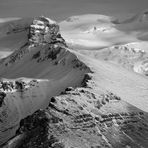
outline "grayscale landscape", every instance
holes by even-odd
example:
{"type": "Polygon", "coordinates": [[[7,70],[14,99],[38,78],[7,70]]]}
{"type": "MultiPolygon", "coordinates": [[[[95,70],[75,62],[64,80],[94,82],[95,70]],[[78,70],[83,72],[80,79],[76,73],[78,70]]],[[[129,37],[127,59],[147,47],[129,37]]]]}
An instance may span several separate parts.
{"type": "Polygon", "coordinates": [[[148,0],[41,0],[0,0],[0,148],[148,148],[148,0]]]}

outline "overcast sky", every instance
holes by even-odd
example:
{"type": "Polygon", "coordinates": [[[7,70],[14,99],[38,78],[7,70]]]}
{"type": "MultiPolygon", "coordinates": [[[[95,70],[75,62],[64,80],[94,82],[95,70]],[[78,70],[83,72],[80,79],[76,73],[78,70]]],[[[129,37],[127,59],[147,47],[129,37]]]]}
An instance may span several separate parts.
{"type": "Polygon", "coordinates": [[[44,15],[52,18],[57,20],[61,20],[68,17],[72,15],[76,15],[90,13],[94,13],[112,15],[117,15],[127,13],[137,13],[144,10],[148,8],[148,0],[0,0],[0,17],[26,17],[44,15]]]}

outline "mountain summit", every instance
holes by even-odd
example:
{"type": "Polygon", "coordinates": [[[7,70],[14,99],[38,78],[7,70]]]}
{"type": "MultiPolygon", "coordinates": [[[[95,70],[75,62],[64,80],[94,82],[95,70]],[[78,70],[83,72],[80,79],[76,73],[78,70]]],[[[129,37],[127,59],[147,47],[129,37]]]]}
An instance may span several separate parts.
{"type": "Polygon", "coordinates": [[[50,19],[43,16],[39,17],[38,17],[34,19],[32,24],[30,25],[29,29],[29,33],[28,38],[29,36],[29,42],[35,46],[36,45],[44,44],[48,43],[63,42],[64,42],[64,40],[61,36],[59,30],[59,25],[54,21],[50,19]]]}
{"type": "MultiPolygon", "coordinates": [[[[66,48],[67,46],[64,39],[63,38],[60,33],[59,26],[56,22],[50,19],[43,16],[35,18],[30,26],[28,26],[28,39],[26,43],[14,52],[9,56],[1,61],[1,62],[5,64],[5,66],[11,65],[13,63],[17,61],[19,60],[17,59],[22,59],[26,53],[33,51],[36,52],[38,47],[45,49],[44,47],[46,46],[46,48],[49,47],[47,50],[51,48],[52,49],[54,48],[54,52],[53,49],[52,52],[57,53],[57,48],[58,50],[61,46],[62,47],[66,48]]],[[[38,51],[36,54],[35,52],[33,57],[36,57],[39,53],[38,51]]],[[[46,51],[45,56],[48,56],[46,51]]],[[[43,49],[42,53],[44,51],[43,49]]],[[[56,54],[52,55],[55,56],[55,55],[56,54]]],[[[52,56],[51,54],[50,56],[52,56]]]]}

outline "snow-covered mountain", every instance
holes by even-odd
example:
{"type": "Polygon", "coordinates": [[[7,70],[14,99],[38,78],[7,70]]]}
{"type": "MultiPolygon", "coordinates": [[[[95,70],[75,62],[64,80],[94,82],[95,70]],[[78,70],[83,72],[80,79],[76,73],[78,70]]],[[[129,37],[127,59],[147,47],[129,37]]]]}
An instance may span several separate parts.
{"type": "Polygon", "coordinates": [[[66,45],[64,40],[61,36],[59,32],[59,27],[56,23],[49,19],[44,17],[40,17],[35,19],[29,29],[30,31],[28,35],[28,42],[19,49],[15,51],[9,56],[1,60],[1,64],[0,65],[1,69],[0,73],[1,77],[9,78],[9,79],[1,81],[1,91],[6,94],[5,98],[2,98],[1,105],[1,119],[2,123],[0,126],[1,130],[0,137],[0,142],[1,144],[7,140],[14,135],[16,127],[18,126],[19,121],[28,115],[41,108],[45,108],[49,101],[51,97],[58,94],[66,88],[70,86],[75,87],[80,85],[84,77],[85,73],[90,72],[90,69],[83,63],[78,60],[77,56],[70,52],[66,45]],[[20,83],[21,89],[16,86],[18,81],[22,81],[20,83]],[[16,79],[20,77],[23,78],[16,79]]]}
{"type": "Polygon", "coordinates": [[[147,101],[148,94],[147,90],[148,82],[147,77],[138,74],[132,71],[134,67],[139,61],[147,58],[147,43],[141,42],[134,36],[127,34],[120,28],[120,24],[116,24],[114,18],[102,15],[83,15],[73,17],[61,22],[60,26],[54,21],[43,16],[34,18],[24,31],[26,39],[20,38],[25,42],[10,55],[0,60],[0,75],[1,79],[0,86],[0,145],[4,148],[71,148],[117,148],[115,147],[124,148],[135,148],[148,147],[147,136],[148,138],[148,99],[147,101]]]}

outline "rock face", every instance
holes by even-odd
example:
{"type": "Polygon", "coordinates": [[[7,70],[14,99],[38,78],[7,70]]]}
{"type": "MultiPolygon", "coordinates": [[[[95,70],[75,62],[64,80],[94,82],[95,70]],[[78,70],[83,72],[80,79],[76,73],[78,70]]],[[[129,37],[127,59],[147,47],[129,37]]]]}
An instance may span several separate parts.
{"type": "Polygon", "coordinates": [[[143,112],[135,107],[121,100],[121,98],[110,92],[105,92],[98,90],[94,93],[94,88],[84,87],[75,89],[67,88],[60,96],[52,97],[48,106],[45,110],[38,110],[33,114],[24,119],[20,121],[20,126],[16,133],[16,137],[11,140],[3,148],[17,148],[129,148],[147,148],[148,145],[147,140],[148,133],[147,114],[143,112]]]}
{"type": "Polygon", "coordinates": [[[55,51],[54,49],[55,53],[57,48],[58,49],[61,47],[67,47],[67,46],[64,39],[62,37],[60,33],[59,26],[56,22],[50,19],[43,16],[39,17],[38,17],[33,20],[31,25],[27,28],[29,28],[28,38],[28,42],[27,42],[17,50],[11,54],[8,58],[4,59],[1,60],[0,63],[4,63],[5,67],[6,66],[10,65],[15,62],[19,59],[21,59],[28,53],[33,49],[33,50],[36,49],[32,47],[43,46],[40,48],[45,48],[43,47],[47,45],[49,48],[53,49],[54,47],[55,51]]]}
{"type": "Polygon", "coordinates": [[[59,25],[54,21],[50,19],[43,16],[39,17],[33,20],[32,26],[31,24],[30,27],[30,31],[28,36],[29,38],[29,42],[32,44],[36,45],[46,43],[44,44],[48,43],[52,43],[57,41],[61,42],[65,41],[64,40],[61,36],[59,32],[59,25]]]}

